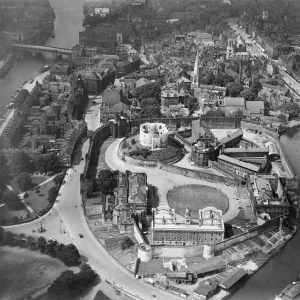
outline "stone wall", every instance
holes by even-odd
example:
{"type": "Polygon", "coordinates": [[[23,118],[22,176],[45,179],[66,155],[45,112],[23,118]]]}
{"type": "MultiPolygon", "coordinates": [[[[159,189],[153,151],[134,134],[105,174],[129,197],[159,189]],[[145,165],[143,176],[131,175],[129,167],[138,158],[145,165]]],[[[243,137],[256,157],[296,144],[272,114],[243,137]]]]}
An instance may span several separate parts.
{"type": "Polygon", "coordinates": [[[239,243],[249,239],[252,237],[259,235],[268,230],[274,229],[278,229],[280,222],[280,218],[283,216],[279,216],[275,218],[268,221],[262,225],[254,227],[255,228],[250,229],[243,233],[217,243],[216,244],[215,250],[217,251],[221,251],[229,247],[231,247],[239,243]]]}
{"type": "Polygon", "coordinates": [[[260,132],[272,138],[274,142],[278,149],[279,149],[280,153],[281,160],[286,170],[290,175],[291,178],[295,176],[295,173],[290,162],[288,157],[284,151],[283,151],[279,141],[279,136],[278,132],[274,129],[264,126],[258,122],[257,122],[250,120],[245,120],[245,119],[241,121],[241,127],[260,132]]]}
{"type": "Polygon", "coordinates": [[[227,177],[230,177],[236,180],[241,183],[246,183],[246,179],[240,176],[224,166],[217,162],[215,161],[211,161],[210,159],[208,166],[214,170],[222,174],[227,177]]]}
{"type": "Polygon", "coordinates": [[[158,166],[161,169],[165,171],[185,176],[185,177],[189,177],[207,181],[212,182],[217,182],[230,186],[237,186],[240,184],[237,180],[230,178],[217,175],[213,174],[209,174],[204,172],[193,170],[188,169],[171,165],[162,163],[159,163],[158,166]]]}
{"type": "Polygon", "coordinates": [[[86,158],[86,162],[83,174],[83,178],[88,178],[89,174],[90,167],[90,163],[93,156],[92,154],[96,149],[95,150],[95,145],[97,145],[98,141],[102,139],[103,141],[107,139],[110,135],[111,134],[110,127],[108,124],[102,126],[95,131],[93,135],[90,139],[90,143],[88,152],[86,158]]]}

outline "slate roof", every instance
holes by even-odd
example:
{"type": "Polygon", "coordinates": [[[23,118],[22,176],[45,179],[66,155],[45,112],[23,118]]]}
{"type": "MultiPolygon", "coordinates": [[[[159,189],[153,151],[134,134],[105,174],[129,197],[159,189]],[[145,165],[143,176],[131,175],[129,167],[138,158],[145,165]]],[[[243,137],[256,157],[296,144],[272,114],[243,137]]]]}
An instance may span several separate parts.
{"type": "Polygon", "coordinates": [[[245,99],[242,97],[225,97],[223,100],[224,106],[232,106],[245,107],[245,99]]]}
{"type": "Polygon", "coordinates": [[[250,163],[244,162],[228,156],[224,155],[219,155],[218,158],[218,160],[222,160],[235,165],[239,166],[248,170],[254,171],[255,172],[259,172],[260,168],[259,166],[254,165],[250,163]]]}
{"type": "Polygon", "coordinates": [[[264,106],[264,101],[246,101],[246,109],[250,111],[250,113],[262,114],[264,112],[265,104],[264,106]]]}
{"type": "Polygon", "coordinates": [[[237,137],[239,137],[239,135],[242,139],[243,135],[243,131],[242,130],[238,130],[234,132],[228,136],[225,137],[219,140],[220,145],[221,144],[225,144],[229,142],[237,137]]]}
{"type": "Polygon", "coordinates": [[[146,190],[147,185],[146,174],[142,173],[135,173],[137,174],[132,174],[128,176],[129,190],[128,203],[141,203],[146,204],[147,200],[147,188],[146,190]]]}

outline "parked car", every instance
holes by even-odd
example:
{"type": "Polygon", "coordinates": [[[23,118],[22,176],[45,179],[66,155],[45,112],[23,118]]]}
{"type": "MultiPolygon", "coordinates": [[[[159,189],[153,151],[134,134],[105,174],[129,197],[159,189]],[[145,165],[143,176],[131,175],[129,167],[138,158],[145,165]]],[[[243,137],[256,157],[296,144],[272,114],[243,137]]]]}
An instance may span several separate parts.
{"type": "Polygon", "coordinates": [[[82,238],[84,237],[83,234],[79,233],[79,237],[82,238]]]}

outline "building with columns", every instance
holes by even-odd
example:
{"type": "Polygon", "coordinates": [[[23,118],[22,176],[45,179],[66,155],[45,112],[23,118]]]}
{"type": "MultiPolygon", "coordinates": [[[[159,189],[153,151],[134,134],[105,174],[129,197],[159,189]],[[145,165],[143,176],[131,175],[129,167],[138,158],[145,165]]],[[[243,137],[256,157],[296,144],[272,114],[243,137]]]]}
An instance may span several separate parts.
{"type": "Polygon", "coordinates": [[[152,209],[153,218],[152,223],[152,227],[153,245],[160,245],[188,246],[197,245],[213,245],[218,242],[223,240],[224,236],[224,224],[222,215],[222,211],[212,207],[207,207],[203,209],[199,209],[199,215],[197,220],[192,219],[190,210],[188,207],[185,213],[184,220],[177,220],[175,211],[176,210],[166,206],[162,206],[152,209]]]}

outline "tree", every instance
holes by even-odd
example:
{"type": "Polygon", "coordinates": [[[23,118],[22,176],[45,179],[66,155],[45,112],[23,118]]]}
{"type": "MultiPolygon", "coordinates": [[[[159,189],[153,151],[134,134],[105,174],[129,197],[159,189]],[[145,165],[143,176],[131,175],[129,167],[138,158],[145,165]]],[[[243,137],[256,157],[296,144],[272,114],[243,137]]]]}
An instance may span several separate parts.
{"type": "Polygon", "coordinates": [[[5,231],[4,234],[2,242],[3,245],[7,245],[11,246],[14,242],[15,236],[12,232],[8,231],[5,231]]]}
{"type": "Polygon", "coordinates": [[[79,272],[75,274],[73,271],[69,270],[62,272],[60,276],[54,280],[50,287],[47,290],[52,299],[62,300],[69,299],[74,299],[75,297],[82,296],[85,291],[92,285],[96,284],[96,279],[100,276],[93,270],[88,265],[84,264],[81,268],[79,272]]]}
{"type": "Polygon", "coordinates": [[[3,201],[7,206],[9,209],[14,210],[22,209],[23,208],[23,204],[22,206],[20,199],[17,194],[13,191],[9,191],[5,192],[3,197],[3,201]]]}
{"type": "Polygon", "coordinates": [[[134,242],[127,236],[125,236],[121,244],[121,249],[123,250],[128,249],[134,245],[134,242]]]}
{"type": "Polygon", "coordinates": [[[67,266],[78,266],[80,263],[80,257],[81,257],[77,248],[73,244],[69,244],[61,248],[61,250],[58,254],[57,252],[57,257],[67,266]]]}
{"type": "Polygon", "coordinates": [[[259,91],[262,89],[262,84],[258,79],[254,79],[251,84],[250,89],[257,97],[259,91]]]}
{"type": "Polygon", "coordinates": [[[8,171],[7,161],[6,157],[4,155],[0,155],[0,171],[1,169],[0,176],[0,184],[3,183],[3,182],[5,178],[8,174],[9,169],[8,171]]]}
{"type": "Polygon", "coordinates": [[[56,185],[60,185],[62,182],[64,178],[64,174],[59,174],[61,175],[57,175],[53,180],[56,185]]]}
{"type": "Polygon", "coordinates": [[[32,179],[29,173],[25,172],[24,172],[17,175],[16,180],[17,184],[21,191],[25,191],[31,189],[33,185],[32,179]]]}
{"type": "Polygon", "coordinates": [[[52,187],[48,192],[48,201],[50,205],[53,205],[56,199],[58,192],[57,188],[56,187],[52,187]]]}
{"type": "Polygon", "coordinates": [[[33,159],[33,162],[37,171],[48,173],[46,172],[54,171],[60,167],[61,165],[61,161],[59,157],[56,153],[50,153],[46,154],[43,154],[33,159]]]}
{"type": "Polygon", "coordinates": [[[133,138],[132,137],[131,144],[134,145],[136,144],[136,140],[133,138]]]}
{"type": "Polygon", "coordinates": [[[36,242],[36,247],[40,252],[44,253],[47,245],[47,242],[45,238],[41,236],[41,237],[38,238],[36,242]]]}
{"type": "Polygon", "coordinates": [[[232,97],[238,97],[243,89],[243,85],[239,84],[240,83],[231,82],[227,84],[226,89],[226,95],[232,97]]]}
{"type": "Polygon", "coordinates": [[[140,107],[141,109],[139,113],[140,118],[153,118],[160,117],[161,115],[160,109],[160,105],[156,99],[152,98],[148,98],[140,101],[140,107]]]}
{"type": "Polygon", "coordinates": [[[254,93],[249,89],[244,89],[246,90],[243,90],[240,94],[241,97],[245,98],[246,101],[254,101],[256,98],[256,94],[254,93]]]}
{"type": "Polygon", "coordinates": [[[28,154],[24,152],[18,152],[13,155],[11,161],[11,165],[13,169],[16,173],[28,172],[32,172],[33,170],[32,160],[28,154]]]}
{"type": "Polygon", "coordinates": [[[112,190],[117,187],[117,181],[116,174],[113,172],[107,169],[103,169],[105,170],[100,170],[98,174],[98,178],[100,179],[101,183],[100,187],[99,187],[101,192],[105,194],[107,194],[111,193],[112,190]]]}
{"type": "Polygon", "coordinates": [[[280,106],[278,108],[281,112],[289,114],[292,117],[298,117],[300,110],[300,109],[297,103],[291,102],[293,103],[287,103],[280,106]]]}

